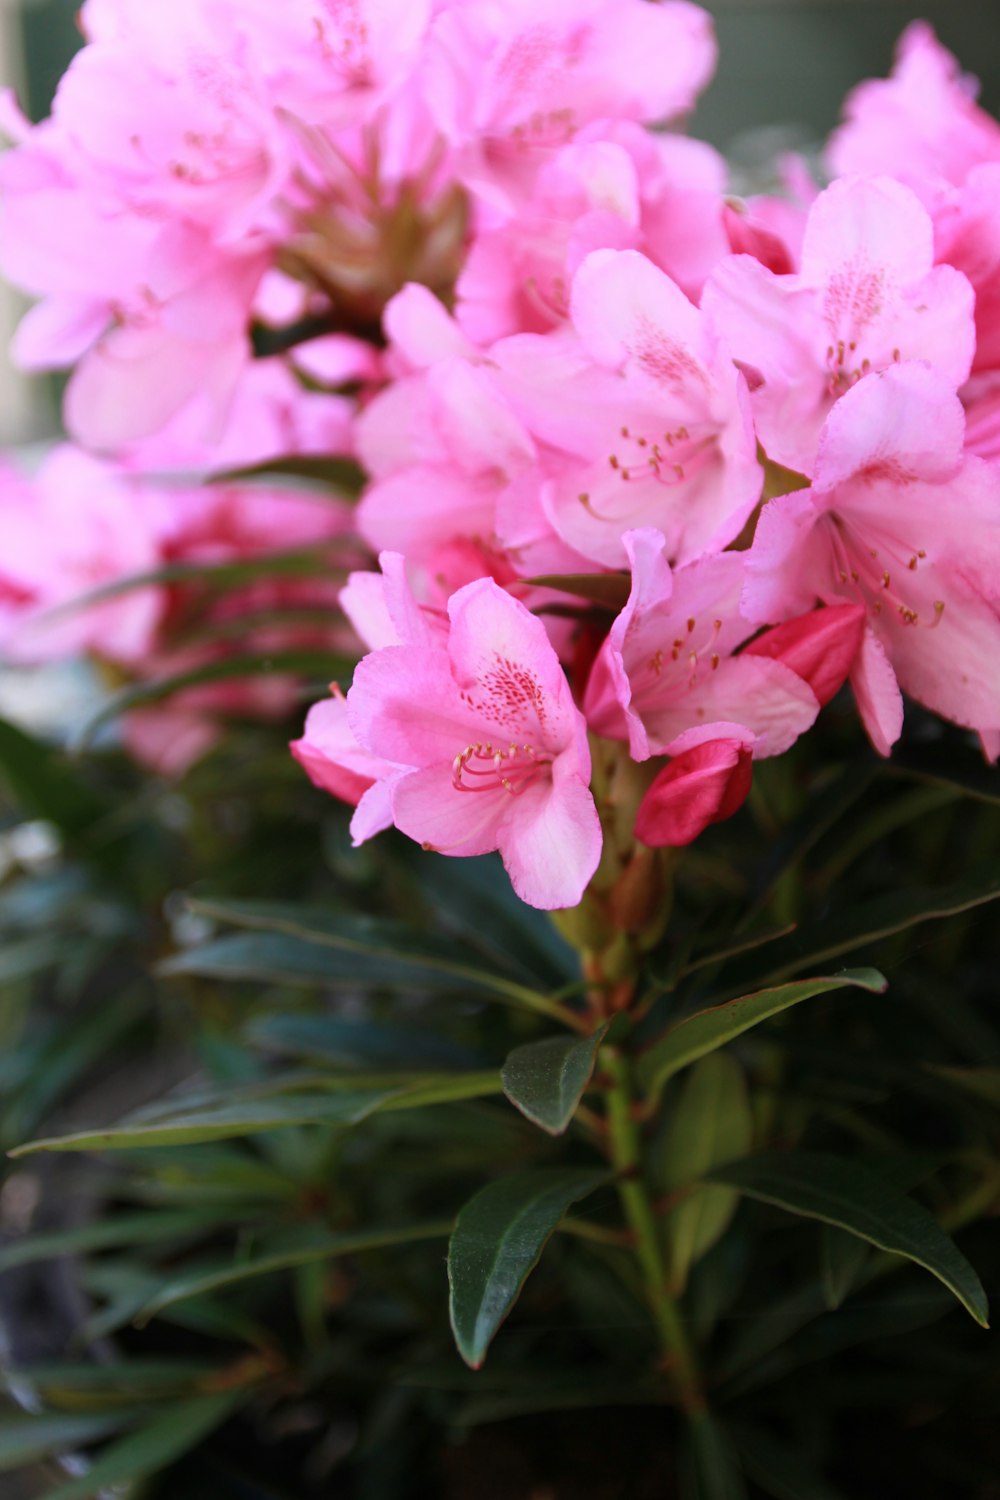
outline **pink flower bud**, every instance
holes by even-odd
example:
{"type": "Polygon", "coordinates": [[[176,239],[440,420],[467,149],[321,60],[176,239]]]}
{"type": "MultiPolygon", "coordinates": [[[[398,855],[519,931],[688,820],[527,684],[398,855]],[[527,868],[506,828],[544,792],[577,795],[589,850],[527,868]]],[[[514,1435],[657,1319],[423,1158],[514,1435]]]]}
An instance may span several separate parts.
{"type": "Polygon", "coordinates": [[[655,778],[639,807],[635,827],[636,837],[650,847],[678,847],[691,843],[709,824],[725,820],[739,809],[749,793],[752,777],[751,744],[728,738],[703,742],[673,758],[655,778]]]}
{"type": "Polygon", "coordinates": [[[793,671],[809,685],[822,707],[838,693],[851,670],[863,639],[865,616],[864,606],[860,604],[844,604],[817,609],[766,631],[746,647],[743,654],[769,657],[782,663],[793,671]]]}

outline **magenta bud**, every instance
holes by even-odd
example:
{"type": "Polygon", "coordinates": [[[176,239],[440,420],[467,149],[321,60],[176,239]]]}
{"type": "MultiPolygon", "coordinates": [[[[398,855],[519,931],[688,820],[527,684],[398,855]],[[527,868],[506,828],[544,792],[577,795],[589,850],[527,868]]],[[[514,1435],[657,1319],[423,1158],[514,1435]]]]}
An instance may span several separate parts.
{"type": "Polygon", "coordinates": [[[752,777],[751,746],[735,739],[720,739],[701,743],[673,758],[654,779],[639,808],[635,826],[636,837],[649,847],[677,847],[689,844],[709,825],[729,818],[740,808],[749,793],[752,777]]]}
{"type": "Polygon", "coordinates": [[[792,670],[810,686],[821,706],[827,704],[837,693],[850,672],[862,642],[866,615],[861,603],[836,605],[820,608],[768,630],[745,647],[744,654],[769,657],[780,662],[792,670]]]}

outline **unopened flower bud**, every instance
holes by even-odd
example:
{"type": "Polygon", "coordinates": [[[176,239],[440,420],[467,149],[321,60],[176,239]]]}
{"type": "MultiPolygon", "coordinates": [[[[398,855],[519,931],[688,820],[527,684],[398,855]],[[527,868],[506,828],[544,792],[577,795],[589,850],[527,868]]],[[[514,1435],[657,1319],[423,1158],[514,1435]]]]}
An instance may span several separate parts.
{"type": "Polygon", "coordinates": [[[705,742],[685,751],[671,760],[655,778],[639,808],[635,828],[637,839],[652,847],[678,847],[691,843],[710,824],[727,819],[739,809],[749,793],[752,776],[750,746],[736,739],[720,739],[705,742]]]}

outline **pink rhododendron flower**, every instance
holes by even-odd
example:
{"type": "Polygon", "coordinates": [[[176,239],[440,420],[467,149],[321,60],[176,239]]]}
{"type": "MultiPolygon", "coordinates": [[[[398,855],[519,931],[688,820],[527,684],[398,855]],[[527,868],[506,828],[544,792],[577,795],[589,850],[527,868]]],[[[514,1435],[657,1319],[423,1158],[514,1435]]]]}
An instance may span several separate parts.
{"type": "Polygon", "coordinates": [[[658,773],[642,800],[636,817],[635,832],[640,842],[652,847],[680,847],[691,843],[711,824],[726,820],[737,812],[749,794],[752,778],[752,756],[750,746],[739,738],[722,738],[705,741],[682,752],[658,773]]]}
{"type": "Polygon", "coordinates": [[[391,794],[395,779],[406,770],[370,754],[359,745],[348,722],[346,701],[338,687],[334,684],[331,698],[313,705],[309,711],[302,737],[290,744],[291,752],[316,786],[359,810],[351,822],[356,844],[392,826],[391,794]]]}
{"type": "Polygon", "coordinates": [[[637,252],[598,251],[587,257],[574,282],[571,306],[574,333],[506,339],[490,351],[504,392],[540,447],[537,469],[523,476],[512,519],[501,511],[499,531],[509,546],[530,529],[530,506],[535,506],[535,530],[542,539],[546,526],[575,554],[606,568],[625,565],[624,532],[639,527],[654,527],[664,534],[670,556],[680,562],[723,547],[738,534],[760,496],[761,481],[745,383],[717,332],[665,274],[637,252]]]}
{"type": "Polygon", "coordinates": [[[714,69],[715,47],[710,18],[704,10],[683,0],[666,0],[654,6],[639,0],[535,0],[464,0],[444,6],[434,24],[424,66],[426,94],[443,135],[458,153],[457,168],[464,182],[503,211],[511,211],[512,196],[547,159],[547,153],[568,143],[589,122],[606,118],[659,121],[687,112],[714,69]]]}
{"type": "Polygon", "coordinates": [[[753,388],[752,403],[758,435],[771,460],[810,475],[823,422],[835,401],[866,375],[902,359],[926,359],[957,388],[969,374],[975,345],[972,290],[966,278],[949,266],[934,266],[933,227],[930,218],[912,192],[887,178],[840,180],[819,196],[809,213],[798,275],[776,275],[751,256],[732,257],[715,271],[705,290],[704,306],[722,330],[736,357],[754,367],[762,378],[753,388]]]}
{"type": "Polygon", "coordinates": [[[118,663],[138,663],[150,653],[166,608],[166,596],[162,588],[139,588],[86,608],[71,608],[74,600],[131,575],[150,572],[160,564],[160,513],[129,477],[65,444],[48,455],[37,475],[30,478],[6,467],[0,474],[0,533],[4,538],[0,563],[0,646],[9,658],[30,663],[92,652],[118,663]]]}
{"type": "Polygon", "coordinates": [[[889,79],[865,81],[851,92],[844,105],[845,123],[833,134],[826,157],[834,175],[888,173],[918,189],[940,180],[960,184],[972,168],[984,162],[1000,160],[1000,125],[976,105],[976,80],[962,74],[955,58],[939,43],[930,25],[918,20],[905,29],[898,46],[893,74],[889,79]]]}
{"type": "Polygon", "coordinates": [[[627,604],[615,622],[591,673],[584,709],[593,729],[612,738],[627,738],[632,756],[639,761],[659,753],[675,754],[696,739],[725,738],[735,724],[758,757],[782,753],[815,721],[820,702],[806,681],[781,660],[732,654],[755,630],[738,610],[744,580],[745,554],[728,553],[694,562],[672,572],[666,559],[662,534],[651,529],[628,533],[624,541],[632,569],[632,589],[627,604]]]}
{"type": "Polygon", "coordinates": [[[424,845],[450,855],[475,855],[498,849],[518,894],[530,904],[548,909],[576,905],[600,860],[601,827],[589,788],[590,760],[584,719],[573,703],[566,678],[540,622],[488,578],[461,588],[449,601],[450,631],[446,645],[408,644],[376,651],[359,663],[348,698],[349,721],[359,744],[372,754],[408,770],[393,784],[391,799],[395,826],[424,845]]]}
{"type": "Polygon", "coordinates": [[[812,488],[771,500],[763,510],[747,564],[744,610],[757,620],[770,621],[803,613],[817,602],[863,604],[868,628],[851,679],[865,725],[876,748],[885,755],[901,730],[902,706],[899,688],[944,717],[986,735],[1000,727],[1000,501],[996,468],[963,452],[962,406],[942,376],[921,364],[901,364],[859,383],[831,411],[820,441],[812,488]]]}
{"type": "Polygon", "coordinates": [[[785,664],[810,686],[821,707],[831,701],[847,679],[864,641],[865,610],[862,604],[843,604],[817,609],[763,632],[743,648],[743,656],[764,656],[785,664]]]}

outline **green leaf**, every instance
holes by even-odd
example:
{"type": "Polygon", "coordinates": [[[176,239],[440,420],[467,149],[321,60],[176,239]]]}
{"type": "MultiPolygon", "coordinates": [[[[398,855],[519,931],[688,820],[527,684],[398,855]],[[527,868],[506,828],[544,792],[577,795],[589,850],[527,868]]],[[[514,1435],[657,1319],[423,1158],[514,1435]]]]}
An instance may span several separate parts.
{"type": "Polygon", "coordinates": [[[749,1477],[774,1500],[844,1500],[843,1495],[829,1485],[823,1477],[817,1474],[796,1454],[790,1452],[787,1444],[780,1444],[755,1430],[739,1429],[735,1435],[737,1446],[749,1477]]]}
{"type": "Polygon", "coordinates": [[[946,747],[924,746],[895,750],[890,760],[886,761],[883,768],[886,774],[947,787],[973,799],[996,805],[1000,803],[1000,781],[996,769],[985,765],[981,757],[950,742],[946,747]]]}
{"type": "Polygon", "coordinates": [[[846,987],[853,987],[881,995],[887,987],[887,981],[875,969],[846,970],[835,976],[804,980],[757,992],[696,1013],[678,1022],[639,1058],[638,1077],[644,1090],[655,1102],[667,1080],[683,1068],[769,1018],[805,1000],[846,987]]]}
{"type": "Polygon", "coordinates": [[[618,613],[628,600],[631,584],[629,575],[622,573],[595,574],[542,575],[526,580],[526,583],[568,594],[574,597],[585,599],[618,613]]]}
{"type": "Polygon", "coordinates": [[[86,749],[103,726],[131,710],[164,700],[186,689],[210,683],[250,678],[259,679],[288,675],[326,680],[352,673],[355,662],[327,651],[293,649],[263,653],[229,656],[189,670],[154,680],[130,685],[113,694],[78,730],[73,744],[77,751],[86,749]]]}
{"type": "Polygon", "coordinates": [[[162,1473],[171,1464],[193,1448],[208,1434],[223,1423],[246,1398],[246,1391],[231,1391],[222,1394],[200,1397],[168,1407],[136,1431],[116,1441],[95,1459],[87,1473],[47,1492],[45,1500],[81,1500],[96,1495],[107,1487],[162,1473]]]}
{"type": "Polygon", "coordinates": [[[747,1500],[747,1491],[738,1455],[726,1431],[712,1415],[703,1411],[692,1418],[688,1431],[687,1461],[682,1471],[682,1494],[685,1500],[747,1500]]]}
{"type": "Polygon", "coordinates": [[[824,1224],[821,1233],[821,1272],[826,1306],[832,1310],[838,1308],[853,1288],[869,1256],[869,1250],[866,1241],[830,1224],[824,1224]]]}
{"type": "Polygon", "coordinates": [[[501,1072],[504,1093],[522,1114],[551,1135],[560,1135],[568,1128],[592,1075],[598,1051],[608,1029],[607,1023],[590,1037],[579,1038],[553,1037],[518,1047],[508,1055],[501,1072]]]}
{"type": "Polygon", "coordinates": [[[553,1232],[570,1205],[589,1194],[607,1179],[607,1172],[572,1168],[548,1168],[521,1171],[488,1184],[468,1201],[459,1214],[449,1247],[448,1262],[451,1325],[459,1352],[468,1365],[476,1370],[482,1365],[492,1338],[510,1311],[553,1232]]]}
{"type": "Polygon", "coordinates": [[[311,1095],[306,1093],[234,1100],[231,1094],[189,1108],[179,1107],[158,1117],[132,1117],[115,1126],[34,1141],[16,1148],[9,1155],[19,1157],[43,1151],[101,1151],[184,1145],[250,1135],[277,1129],[309,1124],[350,1125],[359,1123],[399,1091],[398,1085],[374,1089],[345,1090],[311,1095]]]}
{"type": "Polygon", "coordinates": [[[108,806],[72,771],[61,753],[6,721],[0,719],[0,776],[8,785],[13,798],[28,815],[49,821],[70,837],[80,836],[93,823],[109,811],[108,806]]]}
{"type": "Polygon", "coordinates": [[[180,1211],[153,1211],[119,1215],[71,1229],[21,1238],[0,1248],[0,1273],[22,1266],[68,1255],[91,1253],[107,1249],[148,1244],[165,1244],[173,1240],[202,1234],[220,1225],[238,1221],[239,1210],[230,1202],[222,1206],[206,1205],[200,1209],[180,1211]]]}
{"type": "Polygon", "coordinates": [[[925,1064],[927,1071],[980,1100],[990,1105],[1000,1108],[1000,1068],[991,1066],[969,1067],[947,1065],[925,1064]]]}
{"type": "Polygon", "coordinates": [[[227,484],[274,476],[291,476],[317,483],[352,497],[360,494],[367,480],[364,471],[353,459],[322,455],[300,455],[290,454],[266,460],[255,464],[217,472],[211,475],[209,482],[227,484]]]}
{"type": "Polygon", "coordinates": [[[411,1109],[483,1097],[502,1092],[499,1073],[492,1071],[449,1074],[306,1075],[294,1076],[224,1092],[193,1094],[138,1110],[117,1125],[26,1143],[9,1153],[17,1157],[43,1151],[103,1151],[198,1144],[304,1125],[350,1126],[360,1123],[378,1110],[411,1109]]]}
{"type": "Polygon", "coordinates": [[[109,1412],[60,1414],[56,1413],[26,1414],[0,1418],[0,1473],[8,1472],[38,1460],[63,1453],[99,1439],[119,1430],[135,1418],[135,1412],[118,1410],[109,1412]]]}
{"type": "MultiPolygon", "coordinates": [[[[674,1191],[705,1175],[711,1168],[745,1155],[752,1147],[753,1119],[743,1070],[728,1053],[712,1053],[702,1058],[690,1071],[670,1112],[665,1145],[663,1176],[666,1188],[674,1191]]],[[[679,1295],[684,1289],[691,1266],[721,1238],[736,1211],[739,1195],[731,1188],[700,1184],[692,1187],[666,1219],[672,1285],[679,1295]]]]}
{"type": "MultiPolygon", "coordinates": [[[[421,932],[397,922],[278,902],[231,901],[198,899],[189,903],[196,913],[266,934],[273,934],[350,955],[361,964],[329,959],[334,974],[345,974],[354,984],[363,981],[412,988],[433,984],[433,988],[474,989],[495,994],[542,1013],[559,1012],[545,996],[483,966],[479,953],[454,939],[421,932]]],[[[315,954],[302,956],[307,968],[319,962],[315,954]]],[[[170,965],[184,961],[189,955],[181,954],[170,965]]],[[[274,950],[294,955],[292,948],[274,950]]],[[[197,949],[194,958],[206,950],[197,949]]]]}
{"type": "Polygon", "coordinates": [[[1000,898],[1000,880],[992,873],[987,877],[929,890],[900,890],[866,903],[864,907],[826,917],[820,922],[802,926],[794,935],[771,950],[776,963],[760,976],[761,980],[779,980],[808,964],[819,963],[863,947],[927,921],[937,920],[957,915],[1000,898]]]}
{"type": "Polygon", "coordinates": [[[709,1179],[733,1187],[744,1195],[841,1228],[888,1253],[900,1255],[927,1269],[947,1287],[981,1326],[988,1327],[988,1308],[985,1293],[976,1272],[926,1209],[854,1162],[822,1153],[796,1151],[792,1153],[768,1152],[714,1169],[709,1179]]]}
{"type": "Polygon", "coordinates": [[[194,1268],[166,1281],[153,1298],[142,1305],[136,1320],[142,1324],[174,1304],[264,1275],[321,1263],[343,1256],[416,1243],[424,1240],[448,1237],[454,1225],[450,1219],[385,1229],[367,1229],[346,1233],[314,1233],[306,1237],[303,1243],[286,1249],[259,1253],[254,1256],[208,1267],[194,1268]]]}

